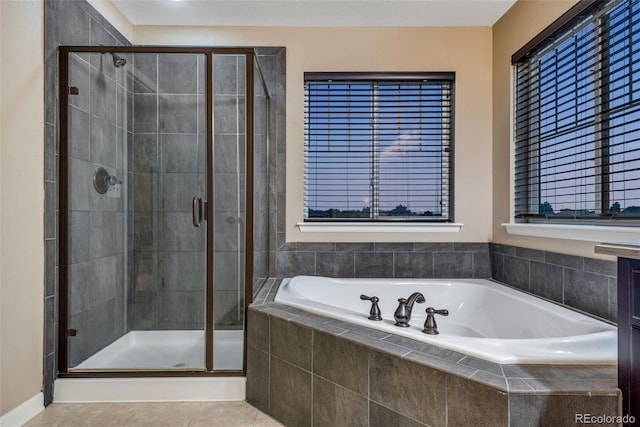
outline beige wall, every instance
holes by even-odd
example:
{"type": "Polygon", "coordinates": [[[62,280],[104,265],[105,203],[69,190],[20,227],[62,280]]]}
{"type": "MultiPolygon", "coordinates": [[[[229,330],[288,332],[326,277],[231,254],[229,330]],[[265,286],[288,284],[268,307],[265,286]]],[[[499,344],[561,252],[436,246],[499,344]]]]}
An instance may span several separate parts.
{"type": "Polygon", "coordinates": [[[0,416],[41,392],[43,369],[43,320],[44,244],[43,215],[44,207],[44,125],[43,80],[44,76],[43,57],[43,3],[39,0],[1,0],[0,5],[0,388],[0,416]]]}
{"type": "Polygon", "coordinates": [[[491,236],[491,162],[492,118],[491,103],[491,28],[317,28],[313,27],[261,28],[227,27],[223,28],[134,27],[134,44],[202,45],[217,46],[285,46],[287,50],[287,183],[287,212],[286,223],[287,241],[489,241],[491,236]],[[456,71],[455,182],[455,220],[464,224],[460,233],[349,234],[301,233],[295,225],[303,219],[303,76],[304,71],[456,71]]]}
{"type": "Polygon", "coordinates": [[[529,237],[509,235],[501,224],[510,222],[510,179],[511,137],[512,133],[510,125],[512,90],[512,69],[510,59],[515,52],[575,4],[577,0],[520,0],[493,26],[493,204],[493,242],[578,255],[594,257],[594,242],[529,237]]]}

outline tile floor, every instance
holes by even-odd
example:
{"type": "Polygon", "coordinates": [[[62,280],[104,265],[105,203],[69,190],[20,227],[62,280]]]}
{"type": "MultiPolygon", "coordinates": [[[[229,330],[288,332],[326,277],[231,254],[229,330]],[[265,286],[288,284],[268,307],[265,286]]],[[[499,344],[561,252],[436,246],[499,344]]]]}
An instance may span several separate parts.
{"type": "Polygon", "coordinates": [[[24,427],[54,427],[89,426],[104,427],[108,426],[203,427],[283,427],[280,423],[245,402],[153,402],[151,403],[100,403],[54,404],[49,406],[41,413],[28,422],[24,427]]]}

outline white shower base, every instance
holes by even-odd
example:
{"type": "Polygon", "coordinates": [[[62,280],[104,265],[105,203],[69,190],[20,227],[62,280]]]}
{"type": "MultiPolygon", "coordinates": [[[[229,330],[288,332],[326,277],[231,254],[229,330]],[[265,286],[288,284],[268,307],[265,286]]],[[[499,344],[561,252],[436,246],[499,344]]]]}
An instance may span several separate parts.
{"type": "MultiPolygon", "coordinates": [[[[204,369],[204,332],[200,330],[189,331],[131,331],[122,337],[76,366],[70,371],[121,370],[191,370],[204,369]]],[[[241,370],[243,358],[243,330],[225,330],[223,331],[214,331],[214,370],[241,370]]]]}
{"type": "Polygon", "coordinates": [[[59,378],[54,381],[54,403],[109,402],[146,402],[197,401],[244,401],[246,397],[246,377],[172,377],[168,378],[59,378]]]}

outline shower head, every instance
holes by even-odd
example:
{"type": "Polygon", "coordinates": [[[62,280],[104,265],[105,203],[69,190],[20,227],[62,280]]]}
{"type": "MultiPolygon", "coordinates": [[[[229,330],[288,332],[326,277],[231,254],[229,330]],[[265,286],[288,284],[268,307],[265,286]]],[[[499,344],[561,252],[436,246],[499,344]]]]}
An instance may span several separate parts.
{"type": "Polygon", "coordinates": [[[109,53],[112,55],[113,61],[114,66],[117,68],[123,67],[127,62],[125,58],[123,58],[116,53],[112,52],[109,53]]]}

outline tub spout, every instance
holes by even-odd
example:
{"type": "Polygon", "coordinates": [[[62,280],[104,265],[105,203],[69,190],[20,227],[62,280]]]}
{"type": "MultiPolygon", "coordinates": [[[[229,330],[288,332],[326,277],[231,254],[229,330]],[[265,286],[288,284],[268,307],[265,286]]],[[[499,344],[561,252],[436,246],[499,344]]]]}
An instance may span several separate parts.
{"type": "Polygon", "coordinates": [[[424,303],[425,301],[423,294],[416,292],[411,294],[408,299],[402,298],[398,299],[399,305],[394,314],[395,325],[401,327],[410,327],[409,322],[411,318],[411,314],[414,303],[424,303]]]}

